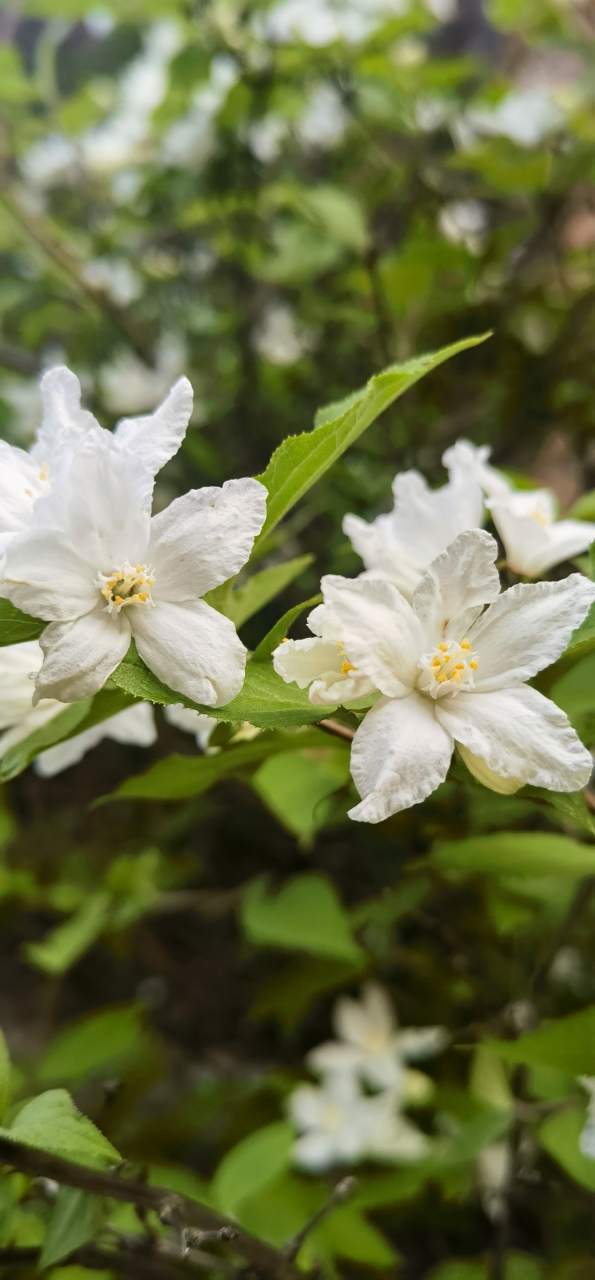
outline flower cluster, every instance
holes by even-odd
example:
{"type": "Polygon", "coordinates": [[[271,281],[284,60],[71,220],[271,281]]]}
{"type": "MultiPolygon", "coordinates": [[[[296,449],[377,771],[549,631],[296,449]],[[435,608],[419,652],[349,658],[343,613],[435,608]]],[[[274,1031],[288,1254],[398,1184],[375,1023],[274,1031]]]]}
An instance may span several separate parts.
{"type": "Polygon", "coordinates": [[[571,520],[554,523],[552,497],[545,491],[515,492],[505,478],[489,465],[489,451],[461,440],[443,456],[450,478],[444,487],[432,492],[417,471],[397,475],[393,484],[394,510],[369,524],[349,514],[343,526],[366,567],[356,580],[330,575],[322,579],[323,602],[307,618],[312,637],[283,641],[272,656],[277,673],[286,681],[307,689],[314,705],[349,704],[365,699],[370,707],[354,736],[350,769],[362,802],[349,811],[354,820],[378,822],[428,797],[446,778],[455,746],[473,775],[493,790],[511,794],[526,782],[555,791],[575,791],[587,784],[593,761],[561,710],[526,682],[559,657],[595,599],[595,586],[579,572],[557,582],[518,583],[502,593],[496,562],[499,548],[493,536],[481,528],[486,506],[501,536],[511,569],[533,575],[585,549],[595,535],[595,526],[571,520]]]}
{"type": "Polygon", "coordinates": [[[366,1159],[402,1162],[417,1160],[425,1155],[429,1147],[427,1136],[402,1114],[403,1107],[410,1103],[424,1104],[432,1094],[432,1081],[423,1073],[409,1068],[406,1064],[431,1056],[445,1047],[448,1037],[441,1027],[399,1030],[390,1002],[383,989],[374,982],[364,987],[360,1001],[341,996],[336,1002],[333,1019],[337,1040],[322,1044],[307,1054],[306,1063],[321,1079],[320,1086],[300,1085],[289,1098],[289,1113],[299,1133],[292,1152],[297,1166],[314,1171],[323,1170],[335,1164],[350,1164],[366,1159]]]}

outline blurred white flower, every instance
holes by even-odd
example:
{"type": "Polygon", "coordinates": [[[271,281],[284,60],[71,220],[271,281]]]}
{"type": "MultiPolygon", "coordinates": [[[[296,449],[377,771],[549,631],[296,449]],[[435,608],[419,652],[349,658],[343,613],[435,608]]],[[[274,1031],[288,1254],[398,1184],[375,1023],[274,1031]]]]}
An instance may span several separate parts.
{"type": "Polygon", "coordinates": [[[488,445],[477,446],[464,439],[460,439],[443,453],[442,461],[449,473],[451,481],[479,486],[486,495],[491,498],[507,497],[512,491],[512,486],[503,474],[489,464],[491,449],[488,445]]]}
{"type": "Polygon", "coordinates": [[[404,1064],[431,1056],[443,1049],[447,1041],[447,1034],[442,1027],[399,1029],[392,1005],[382,987],[371,982],[364,986],[360,1001],[340,996],[333,1009],[333,1027],[339,1040],[326,1042],[310,1052],[305,1059],[312,1070],[323,1073],[351,1072],[362,1081],[376,1088],[402,1091],[404,1087],[404,1064]]]}
{"type": "Polygon", "coordinates": [[[349,117],[337,90],[331,83],[323,83],[315,89],[305,110],[297,121],[296,131],[302,144],[323,149],[329,149],[339,144],[344,136],[348,123],[349,117]]]}
{"type": "Polygon", "coordinates": [[[240,72],[236,61],[228,54],[219,54],[212,59],[208,81],[197,89],[188,112],[171,126],[163,140],[161,150],[161,160],[166,164],[187,166],[203,164],[211,154],[216,142],[213,124],[216,115],[234,84],[238,81],[240,72]]]}
{"type": "Polygon", "coordinates": [[[282,0],[269,10],[265,17],[263,35],[270,40],[282,43],[300,39],[312,47],[322,47],[336,41],[361,42],[376,28],[389,18],[401,16],[409,10],[409,0],[282,0]]]}
{"type": "Polygon", "coordinates": [[[393,479],[394,506],[392,512],[378,516],[371,524],[350,513],[343,518],[343,530],[364,562],[367,577],[389,579],[409,600],[430,563],[463,531],[479,527],[483,522],[483,501],[480,486],[467,475],[453,469],[448,483],[437,490],[430,490],[423,476],[415,471],[402,472],[393,479]]]}
{"type": "Polygon", "coordinates": [[[446,240],[454,244],[462,244],[471,254],[478,255],[483,251],[488,223],[487,212],[485,206],[481,201],[474,199],[447,202],[441,207],[438,217],[439,228],[446,240]]]}
{"type": "Polygon", "coordinates": [[[547,135],[563,123],[564,117],[550,90],[543,86],[535,86],[525,88],[511,89],[496,106],[477,106],[469,108],[466,114],[466,121],[473,131],[481,135],[506,136],[517,144],[528,148],[538,146],[547,135]]]}
{"type": "Polygon", "coordinates": [[[181,704],[170,704],[163,707],[164,716],[167,722],[179,729],[194,736],[198,745],[202,751],[207,752],[210,738],[218,722],[216,718],[196,711],[181,704]]]}
{"type": "Polygon", "coordinates": [[[82,270],[83,279],[93,288],[103,291],[115,304],[125,307],[139,298],[142,292],[142,283],[139,275],[125,258],[113,256],[107,256],[102,258],[92,259],[85,263],[82,270]]]}
{"type": "Polygon", "coordinates": [[[270,304],[266,307],[260,325],[254,330],[253,337],[254,346],[261,357],[276,365],[284,366],[296,363],[311,347],[313,343],[312,334],[298,327],[294,311],[289,305],[280,302],[270,304]]]}
{"type": "Polygon", "coordinates": [[[426,1136],[399,1112],[397,1099],[391,1091],[367,1098],[359,1092],[355,1078],[351,1073],[338,1072],[329,1075],[322,1087],[301,1084],[289,1098],[289,1113],[300,1134],[293,1148],[293,1160],[297,1166],[313,1172],[322,1171],[336,1164],[352,1164],[365,1159],[404,1163],[420,1159],[426,1154],[429,1145],[426,1136]]]}
{"type": "Polygon", "coordinates": [[[585,552],[595,537],[595,523],[569,519],[556,520],[556,499],[549,490],[541,490],[510,492],[507,496],[488,500],[487,504],[505,549],[508,566],[514,572],[525,577],[539,578],[551,567],[585,552]]]}
{"type": "MultiPolygon", "coordinates": [[[[64,710],[64,703],[54,699],[43,699],[33,707],[34,678],[41,666],[43,655],[38,641],[0,648],[0,757],[30,734],[47,724],[64,710]]],[[[156,732],[152,706],[147,703],[138,703],[90,728],[40,753],[34,763],[35,770],[44,777],[52,776],[78,762],[89,750],[105,737],[124,743],[149,747],[156,740],[156,732]]]]}
{"type": "Polygon", "coordinates": [[[581,1132],[579,1139],[579,1146],[583,1155],[591,1159],[595,1159],[595,1076],[579,1076],[579,1082],[587,1092],[589,1097],[586,1122],[581,1132]]]}
{"type": "Polygon", "coordinates": [[[99,370],[99,383],[103,401],[107,409],[114,414],[127,413],[138,413],[149,408],[162,398],[171,385],[184,369],[186,361],[186,350],[182,339],[176,335],[166,333],[156,342],[154,367],[149,367],[129,348],[124,348],[107,364],[99,370]]]}
{"type": "Polygon", "coordinates": [[[250,126],[247,136],[249,145],[253,153],[260,162],[264,164],[270,163],[278,157],[283,143],[289,132],[289,122],[284,116],[271,112],[250,126]]]}
{"type": "Polygon", "coordinates": [[[504,1141],[489,1144],[481,1149],[477,1158],[477,1177],[481,1200],[486,1214],[494,1223],[500,1221],[506,1212],[507,1202],[506,1193],[513,1171],[513,1160],[510,1144],[504,1141]]]}
{"type": "Polygon", "coordinates": [[[501,594],[495,562],[498,550],[495,540],[483,530],[467,530],[432,563],[414,593],[412,605],[388,581],[323,577],[324,609],[332,620],[334,636],[343,646],[360,679],[367,677],[383,693],[357,729],[351,748],[351,774],[362,800],[348,815],[358,821],[378,822],[427,798],[446,778],[455,744],[463,748],[469,769],[479,757],[480,780],[490,786],[484,765],[500,778],[538,785],[553,791],[575,791],[587,785],[592,769],[591,757],[558,707],[525,682],[562,655],[575,628],[582,622],[595,598],[595,585],[578,573],[556,583],[520,584],[501,594]]]}

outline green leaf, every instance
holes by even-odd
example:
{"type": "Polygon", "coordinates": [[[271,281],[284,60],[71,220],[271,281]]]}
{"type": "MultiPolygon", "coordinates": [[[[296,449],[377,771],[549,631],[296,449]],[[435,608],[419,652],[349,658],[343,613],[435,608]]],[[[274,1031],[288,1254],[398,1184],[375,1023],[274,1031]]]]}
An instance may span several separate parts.
{"type": "Polygon", "coordinates": [[[202,793],[222,778],[239,772],[251,765],[257,764],[271,755],[287,752],[295,753],[297,743],[311,749],[320,748],[322,735],[319,731],[313,729],[302,734],[280,732],[265,734],[249,742],[237,744],[212,756],[184,756],[175,754],[159,761],[142,774],[125,779],[113,793],[101,798],[100,804],[114,799],[135,798],[170,801],[189,798],[202,793]]]}
{"type": "Polygon", "coordinates": [[[39,1262],[40,1268],[46,1268],[54,1265],[92,1239],[98,1228],[101,1216],[101,1201],[96,1197],[76,1188],[60,1186],[48,1225],[45,1239],[39,1262]]]}
{"type": "Polygon", "coordinates": [[[325,824],[328,814],[328,799],[349,781],[349,748],[345,746],[327,748],[319,742],[316,749],[294,751],[268,758],[252,778],[252,786],[280,823],[298,838],[302,847],[310,847],[315,833],[325,824]]]}
{"type": "Polygon", "coordinates": [[[315,428],[310,432],[285,439],[274,453],[264,473],[258,478],[268,490],[267,518],[255,545],[259,546],[268,534],[291,508],[381,413],[410,387],[446,360],[486,340],[489,335],[485,334],[460,341],[436,352],[417,357],[401,365],[395,365],[372,377],[363,389],[352,393],[344,400],[321,410],[317,416],[315,428]]]}
{"type": "Polygon", "coordinates": [[[311,564],[315,557],[311,554],[306,554],[284,563],[267,568],[253,575],[246,583],[231,594],[227,603],[226,612],[238,629],[256,613],[279,594],[311,564]]]}
{"type": "Polygon", "coordinates": [[[355,1205],[349,1204],[338,1208],[317,1229],[315,1235],[315,1248],[332,1257],[340,1257],[356,1263],[378,1268],[394,1267],[400,1257],[383,1235],[364,1215],[355,1205]]]}
{"type": "Polygon", "coordinates": [[[303,951],[359,964],[364,961],[366,955],[353,939],[349,917],[342,906],[331,882],[321,875],[314,873],[297,876],[275,892],[269,894],[267,877],[261,877],[246,888],[242,899],[241,916],[243,928],[249,940],[256,945],[303,951]]]}
{"type": "Polygon", "coordinates": [[[78,735],[134,704],[135,698],[119,689],[106,687],[93,697],[68,705],[47,723],[10,748],[0,760],[0,781],[9,781],[20,773],[44,750],[78,735]]]}
{"type": "Polygon", "coordinates": [[[18,609],[9,601],[5,599],[0,599],[0,647],[3,647],[36,639],[40,636],[47,624],[43,621],[25,614],[18,609]]]}
{"type": "Polygon", "coordinates": [[[290,968],[273,977],[259,993],[250,1011],[250,1016],[255,1020],[275,1018],[287,1032],[292,1032],[320,995],[336,990],[354,981],[366,966],[367,958],[362,951],[360,961],[343,961],[311,956],[305,956],[290,968]]]}
{"type": "Polygon", "coordinates": [[[520,798],[526,798],[541,804],[545,804],[555,811],[553,815],[548,815],[549,819],[567,828],[569,824],[595,835],[595,816],[587,806],[584,791],[566,793],[562,792],[551,792],[547,790],[526,785],[518,794],[520,798]]]}
{"type": "Polygon", "coordinates": [[[566,836],[543,832],[499,832],[455,842],[437,843],[430,856],[431,863],[443,870],[463,875],[481,872],[505,876],[510,875],[517,877],[547,875],[578,877],[595,874],[595,848],[580,843],[566,836]]]}
{"type": "Polygon", "coordinates": [[[7,1044],[3,1033],[0,1029],[0,1119],[4,1116],[10,1099],[11,1063],[7,1044]]]}
{"type": "Polygon", "coordinates": [[[273,652],[287,635],[292,624],[305,609],[309,609],[322,602],[323,596],[319,594],[306,601],[289,609],[274,625],[261,641],[252,654],[252,662],[268,662],[273,652]]]}
{"type": "Polygon", "coordinates": [[[60,1080],[67,1081],[79,1079],[108,1063],[117,1063],[129,1054],[142,1033],[142,1007],[135,1003],[107,1009],[72,1023],[57,1035],[50,1045],[43,1059],[37,1078],[43,1083],[60,1080]]]}
{"type": "Polygon", "coordinates": [[[94,943],[102,933],[108,921],[112,895],[101,891],[89,895],[77,911],[66,921],[57,926],[42,942],[26,944],[24,949],[27,960],[37,968],[54,976],[65,973],[94,943]]]}
{"type": "Polygon", "coordinates": [[[579,1143],[580,1135],[586,1121],[585,1109],[577,1107],[552,1116],[539,1129],[539,1140],[541,1145],[562,1167],[565,1171],[581,1185],[595,1192],[595,1161],[582,1153],[579,1143]]]}
{"type": "Polygon", "coordinates": [[[258,727],[273,729],[305,724],[312,724],[333,714],[337,707],[313,707],[305,690],[299,690],[295,684],[286,685],[268,664],[251,661],[247,662],[244,686],[235,699],[224,707],[212,708],[197,704],[163,684],[143,663],[132,644],[125,658],[111,675],[112,682],[137,698],[164,705],[179,703],[228,723],[240,723],[246,720],[258,727]]]}
{"type": "Polygon", "coordinates": [[[25,1104],[15,1118],[9,1128],[0,1127],[0,1134],[4,1137],[42,1150],[91,1168],[105,1169],[121,1163],[121,1156],[94,1124],[77,1110],[69,1094],[64,1089],[55,1089],[43,1093],[25,1104]]]}
{"type": "Polygon", "coordinates": [[[595,653],[591,652],[580,660],[560,677],[549,690],[548,695],[569,717],[573,723],[586,713],[593,712],[595,708],[595,653]]]}
{"type": "Polygon", "coordinates": [[[578,519],[582,519],[588,521],[595,521],[595,489],[583,494],[582,494],[567,512],[565,518],[578,519]]]}
{"type": "Polygon", "coordinates": [[[595,1075],[595,1005],[576,1013],[544,1023],[538,1030],[523,1035],[514,1041],[488,1041],[489,1047],[507,1062],[541,1065],[560,1069],[576,1075],[595,1075]]]}
{"type": "Polygon", "coordinates": [[[267,1185],[289,1167],[291,1149],[294,1139],[293,1127],[282,1121],[268,1125],[245,1138],[225,1155],[215,1175],[212,1185],[215,1203],[224,1214],[235,1216],[242,1201],[263,1192],[267,1185]]]}
{"type": "Polygon", "coordinates": [[[590,608],[589,612],[581,624],[572,634],[571,638],[563,656],[580,656],[593,648],[595,644],[595,603],[593,603],[590,608]]]}

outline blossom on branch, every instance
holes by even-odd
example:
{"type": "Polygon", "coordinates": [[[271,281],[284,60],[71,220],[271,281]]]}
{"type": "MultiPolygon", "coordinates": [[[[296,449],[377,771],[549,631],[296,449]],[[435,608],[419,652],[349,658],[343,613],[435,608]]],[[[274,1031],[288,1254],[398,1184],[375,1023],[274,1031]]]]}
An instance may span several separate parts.
{"type": "MultiPolygon", "coordinates": [[[[232,622],[207,604],[201,596],[237,573],[247,560],[266,513],[266,489],[251,478],[228,481],[223,487],[189,491],[152,519],[149,512],[153,475],[143,464],[141,419],[122,423],[122,434],[132,453],[108,433],[92,434],[50,493],[35,504],[30,530],[15,537],[7,551],[1,590],[19,608],[50,623],[40,638],[45,659],[36,680],[35,702],[48,697],[71,703],[97,692],[120,663],[133,637],[140,655],[157,677],[189,698],[210,707],[223,705],[235,697],[243,685],[246,653],[232,622]]],[[[153,461],[161,448],[161,440],[149,434],[148,449],[153,461]]]]}
{"type": "Polygon", "coordinates": [[[493,499],[487,504],[504,545],[508,566],[514,573],[531,578],[538,578],[554,566],[585,552],[595,537],[595,523],[569,519],[556,520],[556,505],[554,495],[547,489],[513,492],[506,497],[493,499]]]}

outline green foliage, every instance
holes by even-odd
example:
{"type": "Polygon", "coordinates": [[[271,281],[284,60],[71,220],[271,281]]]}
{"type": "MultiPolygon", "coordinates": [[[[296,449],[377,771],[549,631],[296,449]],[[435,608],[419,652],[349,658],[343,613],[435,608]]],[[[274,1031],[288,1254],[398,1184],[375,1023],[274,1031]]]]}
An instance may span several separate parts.
{"type": "Polygon", "coordinates": [[[95,1236],[101,1219],[101,1202],[95,1197],[75,1188],[61,1187],[58,1191],[48,1226],[40,1259],[40,1267],[51,1267],[85,1244],[95,1236]]]}
{"type": "Polygon", "coordinates": [[[11,1068],[10,1058],[5,1038],[0,1029],[0,1120],[4,1117],[10,1098],[10,1090],[11,1068]]]}
{"type": "Polygon", "coordinates": [[[226,611],[238,629],[255,614],[295,580],[312,562],[314,557],[309,554],[263,570],[252,576],[244,586],[240,586],[232,595],[226,611]]]}
{"type": "Polygon", "coordinates": [[[0,599],[0,647],[11,645],[37,639],[41,634],[46,624],[39,619],[33,618],[17,609],[11,602],[5,599],[0,599]]]}
{"type": "Polygon", "coordinates": [[[90,1168],[106,1169],[122,1162],[119,1154],[92,1122],[78,1111],[68,1093],[62,1089],[55,1089],[43,1093],[24,1104],[9,1126],[0,1128],[0,1135],[32,1147],[36,1147],[90,1168]]]}
{"type": "Polygon", "coordinates": [[[56,744],[84,732],[135,703],[134,697],[118,689],[104,688],[94,696],[69,705],[39,729],[35,730],[6,752],[0,761],[0,781],[9,781],[20,773],[43,751],[56,744]]]}
{"type": "Polygon", "coordinates": [[[255,881],[245,890],[242,901],[241,916],[243,928],[249,941],[256,945],[302,950],[312,954],[359,964],[364,955],[353,939],[348,916],[345,912],[330,881],[318,874],[305,874],[294,879],[272,894],[267,891],[267,882],[265,877],[255,881]]]}
{"type": "Polygon", "coordinates": [[[490,1048],[507,1062],[546,1066],[559,1069],[577,1075],[595,1075],[595,1005],[580,1011],[546,1023],[539,1029],[521,1036],[516,1041],[490,1041],[490,1048]]]}
{"type": "Polygon", "coordinates": [[[252,662],[269,662],[272,653],[286,636],[291,626],[305,609],[309,609],[322,602],[322,596],[319,594],[298,605],[292,607],[277,621],[266,635],[260,642],[252,654],[252,662]]]}
{"type": "Polygon", "coordinates": [[[361,391],[354,392],[341,402],[331,404],[318,411],[314,431],[286,439],[274,453],[265,471],[258,477],[269,493],[266,521],[255,546],[262,542],[286,514],[387,407],[418,381],[446,360],[484,341],[488,335],[463,340],[437,352],[415,358],[402,365],[396,365],[372,377],[361,391]]]}
{"type": "Polygon", "coordinates": [[[518,876],[556,875],[577,878],[595,873],[595,851],[590,845],[582,845],[569,837],[542,832],[501,832],[492,835],[476,836],[463,841],[435,845],[431,855],[431,863],[450,873],[467,874],[479,872],[518,876]]]}
{"type": "Polygon", "coordinates": [[[215,1203],[224,1214],[234,1217],[241,1216],[242,1201],[266,1192],[267,1185],[289,1167],[290,1151],[294,1136],[290,1124],[278,1122],[269,1125],[251,1134],[226,1154],[217,1171],[211,1187],[215,1203]]]}
{"type": "Polygon", "coordinates": [[[72,1024],[57,1036],[44,1056],[38,1075],[41,1084],[58,1080],[67,1081],[79,1079],[105,1064],[116,1065],[132,1051],[142,1031],[141,1007],[136,1004],[129,1004],[101,1011],[72,1024]]]}
{"type": "Polygon", "coordinates": [[[296,836],[303,847],[310,847],[317,831],[323,827],[330,811],[328,802],[331,796],[349,782],[349,750],[345,746],[326,750],[319,744],[311,748],[270,756],[260,767],[252,778],[252,786],[281,823],[296,836]]]}

